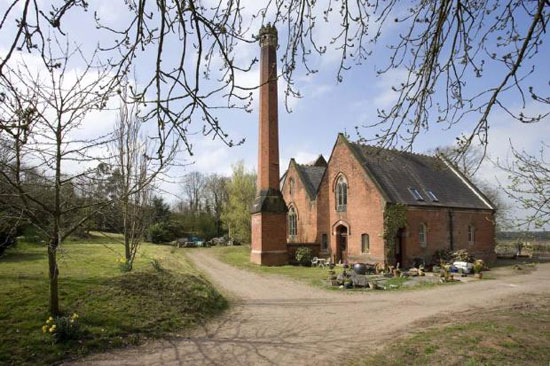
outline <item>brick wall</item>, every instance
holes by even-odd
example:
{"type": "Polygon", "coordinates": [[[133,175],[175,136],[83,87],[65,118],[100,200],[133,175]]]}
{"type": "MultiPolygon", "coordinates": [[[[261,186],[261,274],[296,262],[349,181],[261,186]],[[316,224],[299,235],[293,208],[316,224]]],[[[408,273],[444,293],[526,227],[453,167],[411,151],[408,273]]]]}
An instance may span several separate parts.
{"type": "Polygon", "coordinates": [[[494,250],[495,246],[495,222],[493,214],[489,211],[481,211],[453,210],[453,223],[454,228],[453,232],[454,246],[454,250],[462,249],[466,249],[477,258],[481,258],[489,262],[496,260],[496,254],[494,250]],[[474,229],[474,239],[473,243],[468,243],[468,225],[472,225],[474,229]]]}
{"type": "Polygon", "coordinates": [[[318,242],[322,233],[328,233],[330,244],[330,254],[334,258],[337,242],[336,229],[339,224],[346,225],[348,229],[347,246],[347,254],[349,262],[382,262],[384,258],[383,225],[383,211],[385,202],[377,189],[357,160],[353,156],[343,139],[339,138],[336,144],[322,183],[318,205],[319,210],[318,229],[318,242]],[[336,180],[340,175],[344,175],[348,183],[348,193],[347,208],[345,212],[337,212],[336,207],[336,199],[335,190],[336,180]],[[361,234],[368,234],[370,241],[370,249],[368,253],[361,253],[361,234]]]}
{"type": "Polygon", "coordinates": [[[296,169],[293,161],[291,161],[287,174],[282,192],[284,200],[289,208],[293,206],[297,214],[297,237],[291,237],[288,232],[289,228],[287,223],[286,235],[288,243],[310,243],[317,242],[317,204],[315,200],[311,200],[303,183],[296,169]],[[294,186],[292,194],[290,191],[290,180],[294,181],[294,186]]]}
{"type": "Polygon", "coordinates": [[[252,233],[251,248],[251,260],[253,263],[271,266],[272,265],[279,265],[286,264],[288,260],[286,249],[285,230],[286,232],[286,214],[266,213],[259,212],[252,215],[251,220],[252,233]]]}
{"type": "MultiPolygon", "coordinates": [[[[339,225],[344,225],[348,229],[347,244],[347,257],[349,262],[361,262],[374,263],[386,261],[393,264],[394,258],[385,258],[383,234],[383,214],[386,203],[382,195],[348,147],[344,139],[340,137],[335,146],[315,200],[311,200],[292,162],[288,170],[283,192],[286,204],[295,206],[298,217],[298,235],[294,238],[288,238],[288,243],[321,243],[323,234],[327,234],[329,243],[329,251],[320,251],[319,256],[334,258],[337,250],[337,239],[336,230],[339,225]],[[347,209],[343,212],[337,212],[335,188],[337,179],[341,174],[346,178],[348,185],[348,196],[347,209]],[[370,249],[367,254],[361,252],[361,234],[369,234],[370,249]],[[294,192],[290,193],[289,179],[294,179],[294,192]]],[[[402,267],[409,267],[416,257],[423,258],[427,263],[431,262],[434,252],[439,249],[450,249],[449,218],[449,208],[410,206],[407,212],[407,226],[402,234],[402,267]],[[418,230],[421,223],[425,223],[427,228],[427,248],[420,247],[418,230]]],[[[485,210],[452,209],[453,219],[453,236],[454,250],[466,249],[477,257],[490,262],[495,259],[494,249],[495,243],[494,237],[495,229],[492,211],[485,210]],[[474,242],[468,243],[468,225],[475,227],[474,242]]]]}
{"type": "MultiPolygon", "coordinates": [[[[407,214],[407,227],[403,234],[403,267],[411,266],[414,257],[423,258],[427,263],[431,263],[434,252],[439,249],[450,250],[450,235],[449,208],[431,208],[409,207],[407,214]],[[419,228],[422,223],[426,224],[427,232],[427,244],[425,248],[420,246],[419,235],[419,228]]],[[[491,211],[451,209],[453,217],[453,250],[466,249],[477,258],[481,258],[490,262],[495,259],[494,248],[495,243],[494,238],[495,227],[491,211]],[[468,225],[472,225],[475,229],[475,239],[472,245],[468,243],[468,225]]]]}

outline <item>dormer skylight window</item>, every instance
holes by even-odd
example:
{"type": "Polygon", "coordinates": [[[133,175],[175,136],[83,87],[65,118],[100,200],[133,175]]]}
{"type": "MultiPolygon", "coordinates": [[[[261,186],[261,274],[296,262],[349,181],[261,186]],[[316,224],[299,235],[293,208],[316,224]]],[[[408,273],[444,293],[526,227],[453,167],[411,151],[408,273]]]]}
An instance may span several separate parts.
{"type": "Polygon", "coordinates": [[[439,202],[439,200],[435,194],[431,191],[427,191],[427,193],[430,199],[434,202],[439,202]]]}
{"type": "Polygon", "coordinates": [[[413,188],[409,188],[409,190],[413,196],[417,201],[424,201],[424,199],[423,197],[417,189],[413,188]]]}

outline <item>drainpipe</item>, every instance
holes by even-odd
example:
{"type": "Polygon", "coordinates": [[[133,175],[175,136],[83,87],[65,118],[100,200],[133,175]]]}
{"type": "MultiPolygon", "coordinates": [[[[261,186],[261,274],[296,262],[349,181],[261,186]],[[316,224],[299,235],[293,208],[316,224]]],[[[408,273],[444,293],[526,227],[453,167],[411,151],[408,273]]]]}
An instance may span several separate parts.
{"type": "Polygon", "coordinates": [[[449,217],[449,230],[450,246],[450,250],[453,251],[454,249],[453,229],[453,214],[452,209],[449,209],[448,213],[449,217]]]}

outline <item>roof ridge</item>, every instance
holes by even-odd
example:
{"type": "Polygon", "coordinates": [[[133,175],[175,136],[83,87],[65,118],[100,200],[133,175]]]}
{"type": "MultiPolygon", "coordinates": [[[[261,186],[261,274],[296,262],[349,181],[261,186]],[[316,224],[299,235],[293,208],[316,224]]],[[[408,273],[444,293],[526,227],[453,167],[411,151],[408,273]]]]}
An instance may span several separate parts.
{"type": "Polygon", "coordinates": [[[365,147],[375,149],[382,151],[386,151],[393,152],[400,154],[412,155],[430,158],[434,158],[440,160],[441,160],[437,155],[433,155],[425,153],[422,153],[411,151],[402,150],[394,148],[386,148],[374,145],[358,142],[357,141],[353,142],[350,141],[350,144],[356,145],[360,147],[365,147]]]}

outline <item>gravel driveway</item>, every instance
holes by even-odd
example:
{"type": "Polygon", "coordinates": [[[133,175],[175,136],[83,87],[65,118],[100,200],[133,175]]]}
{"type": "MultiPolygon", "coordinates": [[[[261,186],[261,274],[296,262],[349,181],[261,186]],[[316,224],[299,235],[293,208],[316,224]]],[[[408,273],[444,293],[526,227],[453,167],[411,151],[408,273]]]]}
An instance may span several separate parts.
{"type": "Polygon", "coordinates": [[[225,365],[330,365],[341,364],[354,355],[369,352],[386,341],[413,329],[416,323],[437,315],[474,311],[478,308],[487,308],[520,301],[527,293],[550,293],[550,263],[539,264],[533,273],[512,276],[504,273],[511,270],[500,270],[499,279],[480,281],[468,284],[409,291],[360,293],[344,293],[311,287],[284,277],[258,274],[234,268],[215,259],[208,250],[189,250],[189,256],[198,269],[205,273],[226,295],[234,300],[235,306],[224,316],[193,332],[190,336],[151,341],[141,346],[95,355],[76,362],[70,365],[225,365]]]}

